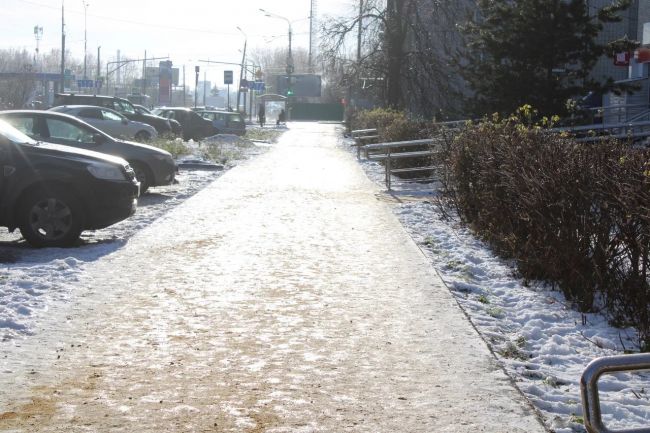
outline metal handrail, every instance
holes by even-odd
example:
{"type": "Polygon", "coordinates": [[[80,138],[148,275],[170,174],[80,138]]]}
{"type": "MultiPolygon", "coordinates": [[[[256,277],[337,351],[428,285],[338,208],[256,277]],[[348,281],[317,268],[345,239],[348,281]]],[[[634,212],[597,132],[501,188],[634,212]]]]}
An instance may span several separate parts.
{"type": "Polygon", "coordinates": [[[404,141],[390,142],[378,143],[370,144],[363,147],[367,150],[372,150],[389,149],[398,147],[402,147],[419,146],[427,144],[430,144],[434,142],[434,138],[428,138],[426,139],[410,140],[404,141]]]}
{"type": "Polygon", "coordinates": [[[586,428],[589,433],[650,433],[650,426],[637,429],[618,430],[616,431],[607,429],[602,422],[600,403],[598,389],[598,380],[603,374],[616,372],[646,370],[650,370],[650,353],[638,354],[611,356],[598,358],[589,363],[584,371],[580,382],[583,410],[584,423],[586,428]]]}
{"type": "MultiPolygon", "coordinates": [[[[411,158],[434,155],[438,153],[430,149],[435,142],[435,138],[429,138],[427,139],[409,140],[405,141],[376,143],[363,146],[366,156],[370,159],[381,159],[385,161],[385,183],[389,192],[392,188],[391,176],[393,159],[411,158]],[[393,149],[397,149],[407,147],[423,146],[424,145],[429,145],[429,150],[425,151],[404,151],[393,154],[393,149]],[[381,151],[380,157],[376,158],[369,156],[368,151],[381,151]]],[[[423,167],[416,167],[413,171],[421,171],[423,167]]]]}

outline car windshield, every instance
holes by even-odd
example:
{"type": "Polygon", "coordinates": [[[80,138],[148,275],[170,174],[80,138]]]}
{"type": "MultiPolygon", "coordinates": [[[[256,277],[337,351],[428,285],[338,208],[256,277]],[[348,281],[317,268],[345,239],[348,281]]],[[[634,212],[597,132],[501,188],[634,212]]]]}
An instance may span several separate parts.
{"type": "Polygon", "coordinates": [[[119,107],[118,111],[124,112],[126,113],[135,114],[135,109],[130,103],[126,101],[116,100],[115,103],[119,107]]]}
{"type": "Polygon", "coordinates": [[[28,136],[4,121],[0,119],[0,134],[7,138],[11,141],[17,143],[35,146],[39,143],[28,136]]]}
{"type": "Polygon", "coordinates": [[[136,110],[139,114],[151,114],[151,111],[146,108],[142,106],[136,106],[138,105],[134,106],[136,110]]]}

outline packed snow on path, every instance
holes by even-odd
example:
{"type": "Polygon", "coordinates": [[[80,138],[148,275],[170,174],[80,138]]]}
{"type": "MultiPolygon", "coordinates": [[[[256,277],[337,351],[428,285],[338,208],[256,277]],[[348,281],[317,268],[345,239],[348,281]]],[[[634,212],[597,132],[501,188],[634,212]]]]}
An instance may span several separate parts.
{"type": "MultiPolygon", "coordinates": [[[[518,277],[514,265],[495,256],[485,244],[477,240],[468,229],[439,209],[434,200],[433,184],[401,183],[394,178],[393,192],[397,202],[394,212],[423,252],[430,260],[462,308],[519,388],[541,413],[548,428],[557,433],[584,432],[580,391],[580,378],[587,364],[597,357],[623,354],[625,350],[638,350],[636,333],[631,329],[618,329],[610,326],[601,314],[581,314],[572,308],[561,292],[552,290],[542,282],[524,281],[518,277]]],[[[615,430],[650,427],[650,372],[630,374],[606,374],[598,381],[604,425],[615,430]]],[[[360,163],[369,177],[384,188],[384,167],[376,162],[362,159],[360,163]]],[[[342,144],[356,156],[356,149],[347,138],[342,144]]]]}
{"type": "MultiPolygon", "coordinates": [[[[397,216],[438,271],[463,309],[521,390],[542,413],[549,428],[558,433],[582,432],[579,379],[585,366],[596,357],[623,353],[623,349],[634,349],[636,336],[633,330],[609,327],[602,315],[586,314],[586,325],[581,314],[573,310],[561,293],[553,291],[541,283],[530,282],[525,285],[512,265],[496,257],[456,221],[444,219],[432,201],[431,186],[405,187],[395,184],[398,203],[394,208],[397,216]]],[[[0,360],[24,339],[35,333],[40,319],[59,303],[69,303],[77,294],[76,283],[87,264],[119,249],[134,234],[220,176],[221,170],[180,170],[178,184],[155,188],[141,199],[135,216],[106,229],[83,233],[83,247],[68,249],[31,249],[15,234],[8,234],[5,228],[0,229],[0,360]]],[[[615,429],[650,427],[650,374],[618,374],[604,376],[600,382],[601,402],[606,426],[615,429]]],[[[369,177],[382,186],[383,166],[363,160],[362,165],[369,177]]],[[[260,143],[242,152],[248,156],[263,151],[269,144],[260,143]]],[[[340,144],[356,154],[348,139],[340,144]]]]}

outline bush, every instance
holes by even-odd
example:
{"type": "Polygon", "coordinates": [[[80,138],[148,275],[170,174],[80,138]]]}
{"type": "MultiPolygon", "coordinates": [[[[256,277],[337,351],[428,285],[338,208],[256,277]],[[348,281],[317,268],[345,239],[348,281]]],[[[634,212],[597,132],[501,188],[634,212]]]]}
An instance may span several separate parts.
{"type": "Polygon", "coordinates": [[[449,191],[462,218],[501,253],[516,259],[520,272],[527,278],[545,279],[558,283],[568,299],[573,300],[583,312],[597,308],[595,301],[601,294],[613,320],[619,324],[636,326],[646,345],[650,344],[650,293],[648,269],[650,262],[650,188],[649,151],[633,148],[623,143],[612,141],[587,144],[539,128],[526,126],[519,119],[512,118],[502,121],[485,121],[478,125],[469,127],[455,139],[449,154],[449,191]]]}
{"type": "Polygon", "coordinates": [[[172,139],[158,138],[147,143],[151,145],[162,149],[167,151],[171,153],[172,157],[175,159],[181,156],[189,154],[190,150],[187,146],[182,140],[178,139],[172,139]]]}
{"type": "MultiPolygon", "coordinates": [[[[392,142],[412,140],[429,138],[433,137],[432,130],[432,123],[423,121],[416,121],[408,119],[404,112],[388,109],[376,108],[378,109],[368,110],[357,112],[352,122],[352,129],[377,129],[379,137],[375,142],[392,142]]],[[[393,161],[393,168],[419,167],[430,165],[430,158],[417,158],[401,159],[393,161]]],[[[422,150],[426,150],[429,146],[423,145],[420,147],[415,147],[396,148],[393,152],[422,150]]],[[[422,173],[411,173],[410,176],[418,176],[422,176],[422,173]]],[[[402,176],[409,176],[409,174],[402,174],[402,176]]]]}

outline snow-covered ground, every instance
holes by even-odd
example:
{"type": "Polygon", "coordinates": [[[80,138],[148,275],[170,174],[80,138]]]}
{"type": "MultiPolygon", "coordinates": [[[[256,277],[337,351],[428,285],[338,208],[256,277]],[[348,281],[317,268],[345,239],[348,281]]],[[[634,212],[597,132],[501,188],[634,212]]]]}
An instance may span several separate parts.
{"type": "MultiPolygon", "coordinates": [[[[475,238],[470,231],[451,216],[443,213],[435,203],[434,185],[398,182],[394,177],[393,193],[396,198],[394,212],[436,269],[476,328],[504,366],[519,388],[542,414],[548,427],[556,433],[584,432],[580,392],[580,378],[587,364],[597,357],[623,354],[625,350],[638,350],[635,330],[610,327],[603,316],[598,314],[582,314],[573,309],[561,292],[551,290],[545,283],[519,279],[513,264],[496,257],[485,244],[475,238]]],[[[600,398],[604,424],[611,429],[650,428],[650,373],[622,374],[605,374],[599,382],[600,398]]],[[[361,160],[360,164],[372,180],[384,188],[384,167],[373,161],[361,160]]],[[[348,139],[342,143],[356,156],[356,152],[348,139]]]]}
{"type": "MultiPolygon", "coordinates": [[[[403,186],[395,183],[395,213],[440,274],[460,305],[521,390],[542,413],[549,428],[558,433],[582,431],[579,379],[585,366],[595,357],[623,353],[623,349],[635,349],[636,334],[632,331],[609,327],[604,318],[596,314],[582,315],[573,310],[562,294],[551,290],[542,283],[521,281],[511,264],[494,256],[489,249],[456,221],[443,218],[433,201],[431,185],[403,186]]],[[[39,321],[48,315],[48,309],[57,303],[68,302],[74,298],[76,285],[86,265],[120,248],[134,234],[220,176],[220,170],[181,170],[177,184],[153,189],[140,200],[138,211],[133,217],[108,228],[82,234],[83,248],[33,250],[20,239],[20,234],[11,234],[0,228],[0,359],[37,330],[39,321]]],[[[601,401],[606,426],[617,429],[650,426],[650,374],[617,374],[604,376],[600,381],[601,401]]],[[[370,178],[382,185],[384,168],[367,160],[360,162],[370,178]]],[[[263,151],[268,145],[260,144],[236,150],[246,157],[263,151]]],[[[348,141],[342,139],[341,146],[356,154],[348,141]]],[[[225,147],[237,145],[224,143],[225,147]]]]}
{"type": "MultiPolygon", "coordinates": [[[[18,230],[10,234],[6,228],[0,228],[0,354],[9,349],[11,344],[20,344],[20,338],[32,334],[37,324],[53,303],[69,301],[75,294],[75,284],[86,263],[92,262],[120,248],[133,235],[216,179],[227,169],[248,158],[267,150],[270,144],[265,142],[253,142],[228,135],[221,135],[208,140],[224,154],[240,159],[230,159],[225,165],[185,168],[181,165],[175,185],[151,188],[148,193],[139,198],[136,215],[104,229],[82,232],[80,248],[56,248],[32,249],[22,238],[18,230]]],[[[201,148],[205,148],[205,143],[201,146],[190,141],[187,146],[197,155],[186,155],[178,160],[182,162],[187,159],[194,160],[202,158],[201,148]]]]}

